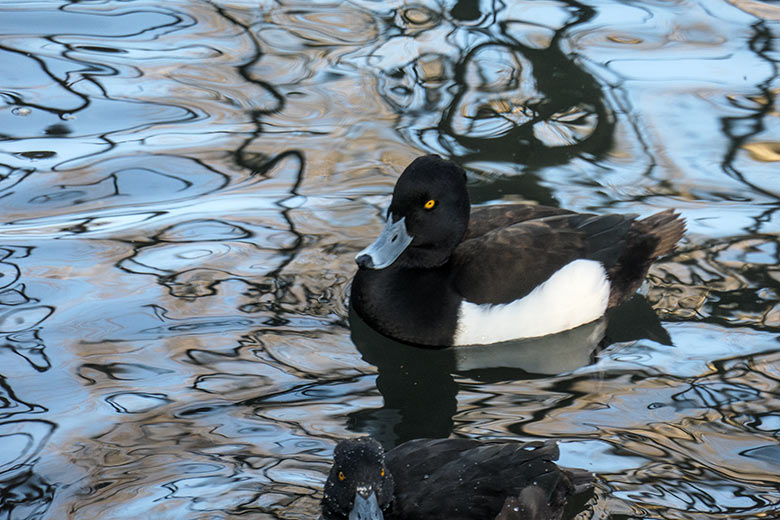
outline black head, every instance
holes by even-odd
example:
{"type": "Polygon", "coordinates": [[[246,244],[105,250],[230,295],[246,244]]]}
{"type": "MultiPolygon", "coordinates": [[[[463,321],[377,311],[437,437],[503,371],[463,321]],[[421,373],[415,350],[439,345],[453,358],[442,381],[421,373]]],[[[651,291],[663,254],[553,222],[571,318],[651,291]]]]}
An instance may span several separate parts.
{"type": "Polygon", "coordinates": [[[357,519],[381,519],[383,514],[391,505],[394,491],[394,481],[385,465],[385,453],[380,444],[370,436],[340,442],[334,451],[334,462],[325,485],[322,507],[323,518],[327,520],[357,519]],[[376,505],[372,511],[367,511],[368,503],[376,505]]]}
{"type": "Polygon", "coordinates": [[[470,206],[465,173],[459,166],[436,155],[427,155],[416,159],[406,168],[396,183],[385,229],[376,242],[358,254],[356,260],[361,268],[380,269],[396,263],[401,266],[428,268],[444,264],[464,236],[469,222],[470,206]]]}
{"type": "Polygon", "coordinates": [[[413,239],[406,253],[407,261],[425,267],[435,266],[447,260],[454,249],[460,242],[465,234],[469,222],[470,203],[466,185],[466,176],[464,171],[453,162],[443,159],[437,155],[427,155],[415,159],[404,171],[397,181],[389,211],[394,219],[405,218],[407,232],[413,239]]]}

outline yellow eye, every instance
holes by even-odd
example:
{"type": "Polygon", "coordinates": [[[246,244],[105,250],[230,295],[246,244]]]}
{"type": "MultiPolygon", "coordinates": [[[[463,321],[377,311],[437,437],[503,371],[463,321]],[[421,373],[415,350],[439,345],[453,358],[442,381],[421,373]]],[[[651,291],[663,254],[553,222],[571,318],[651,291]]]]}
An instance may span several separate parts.
{"type": "Polygon", "coordinates": [[[385,476],[385,470],[383,467],[380,472],[380,476],[383,477],[385,476]]]}
{"type": "Polygon", "coordinates": [[[338,476],[338,477],[340,481],[344,481],[346,477],[342,471],[339,471],[338,476]]]}
{"type": "Polygon", "coordinates": [[[436,201],[432,199],[430,199],[424,204],[424,208],[427,209],[431,209],[435,207],[436,203],[436,201]]]}

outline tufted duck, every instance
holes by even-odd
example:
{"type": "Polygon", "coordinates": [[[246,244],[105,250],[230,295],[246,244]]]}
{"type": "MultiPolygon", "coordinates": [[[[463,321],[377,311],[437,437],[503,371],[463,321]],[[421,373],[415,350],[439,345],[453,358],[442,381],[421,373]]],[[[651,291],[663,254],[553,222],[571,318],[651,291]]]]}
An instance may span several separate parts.
{"type": "Polygon", "coordinates": [[[542,336],[567,330],[600,318],[606,310],[625,301],[640,287],[653,260],[672,251],[685,232],[684,220],[670,209],[637,221],[635,215],[600,215],[579,213],[552,207],[517,204],[470,208],[465,172],[452,162],[433,155],[416,158],[405,170],[396,182],[384,229],[375,242],[355,256],[359,267],[352,284],[351,305],[371,327],[385,335],[404,342],[427,346],[488,344],[513,339],[542,336]]]}
{"type": "Polygon", "coordinates": [[[584,470],[559,468],[553,461],[558,458],[558,448],[555,442],[478,441],[469,439],[418,439],[407,442],[385,453],[380,444],[370,436],[342,441],[334,450],[334,462],[325,485],[321,508],[323,520],[401,520],[413,518],[459,520],[549,520],[561,518],[569,498],[592,489],[592,474],[584,470]]]}

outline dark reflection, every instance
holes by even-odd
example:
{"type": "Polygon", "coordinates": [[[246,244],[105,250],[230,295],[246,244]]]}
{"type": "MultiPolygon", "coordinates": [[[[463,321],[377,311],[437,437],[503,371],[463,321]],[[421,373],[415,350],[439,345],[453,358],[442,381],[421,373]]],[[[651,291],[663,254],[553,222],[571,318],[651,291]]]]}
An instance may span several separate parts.
{"type": "MultiPolygon", "coordinates": [[[[16,393],[13,387],[16,378],[3,376],[10,367],[4,363],[0,370],[0,518],[43,518],[53,499],[56,486],[34,470],[41,451],[46,445],[56,427],[53,422],[26,418],[32,415],[40,415],[49,411],[45,406],[27,401],[16,393]]],[[[52,367],[40,334],[42,324],[54,311],[53,307],[41,304],[21,280],[20,260],[29,258],[34,248],[0,245],[0,353],[11,352],[37,372],[46,372],[52,367]]]]}
{"type": "MultiPolygon", "coordinates": [[[[780,73],[780,65],[773,51],[778,39],[771,30],[771,24],[767,24],[763,19],[752,24],[752,36],[749,41],[749,49],[758,56],[760,61],[769,66],[771,72],[764,81],[755,86],[759,93],[748,100],[751,102],[734,102],[740,109],[750,111],[749,115],[740,117],[732,116],[721,118],[722,129],[730,141],[721,165],[724,172],[747,186],[753,191],[780,201],[780,190],[765,188],[750,180],[748,176],[735,165],[738,154],[752,138],[766,131],[770,118],[776,117],[775,108],[778,90],[775,83],[780,73]]],[[[770,212],[777,212],[780,208],[775,206],[770,212]]]]}
{"type": "Polygon", "coordinates": [[[31,519],[44,518],[54,498],[56,486],[42,476],[26,467],[27,471],[21,471],[6,480],[0,473],[0,485],[3,489],[0,493],[0,515],[9,519],[31,519]]]}
{"type": "Polygon", "coordinates": [[[658,315],[645,297],[640,294],[636,294],[630,299],[616,308],[608,310],[606,316],[608,323],[604,343],[608,344],[635,341],[639,339],[648,339],[662,345],[672,346],[672,340],[668,332],[663,326],[658,315]]]}
{"type": "Polygon", "coordinates": [[[94,11],[89,13],[63,8],[57,17],[42,15],[40,11],[10,11],[5,13],[6,24],[13,25],[13,32],[8,26],[3,30],[15,33],[21,27],[25,28],[26,35],[43,39],[58,48],[59,52],[35,54],[28,52],[26,48],[15,48],[17,38],[7,38],[0,47],[0,61],[13,63],[18,73],[15,77],[16,81],[10,85],[21,91],[26,87],[38,86],[33,79],[39,76],[45,76],[48,94],[38,102],[31,101],[32,96],[24,96],[5,90],[3,96],[11,99],[13,105],[32,108],[60,115],[77,113],[89,107],[94,97],[88,93],[92,88],[105,93],[105,89],[100,81],[101,77],[120,74],[117,69],[104,63],[84,59],[84,54],[76,52],[82,50],[121,53],[125,51],[104,46],[91,46],[81,47],[70,43],[74,37],[102,38],[122,46],[122,42],[141,37],[153,38],[177,31],[194,23],[190,17],[174,10],[156,9],[138,9],[119,13],[94,11]],[[23,81],[30,81],[29,86],[23,81]]]}
{"type": "MultiPolygon", "coordinates": [[[[424,54],[407,63],[382,71],[380,93],[389,105],[396,109],[401,120],[399,128],[410,133],[407,137],[462,163],[507,162],[525,166],[525,177],[535,185],[538,181],[531,172],[543,166],[565,163],[575,156],[593,160],[603,156],[612,146],[615,120],[604,103],[602,87],[594,77],[582,68],[562,46],[568,32],[595,16],[595,10],[577,2],[566,2],[570,20],[550,33],[549,40],[545,45],[531,45],[518,39],[523,36],[523,20],[506,19],[490,24],[484,23],[476,45],[460,49],[460,55],[424,54]],[[433,125],[425,125],[426,118],[439,112],[442,118],[433,125]]],[[[479,2],[463,1],[454,5],[449,14],[458,21],[472,21],[481,18],[479,2]]],[[[458,40],[456,28],[447,39],[447,44],[460,47],[465,40],[458,40]]],[[[413,29],[415,19],[400,18],[409,24],[397,28],[408,35],[413,29]]],[[[499,3],[494,5],[492,20],[507,6],[499,3]]],[[[438,16],[438,23],[442,25],[446,17],[438,16]]],[[[376,55],[383,56],[381,46],[376,55]]]]}
{"type": "Polygon", "coordinates": [[[712,373],[680,382],[681,391],[671,394],[670,398],[661,404],[680,410],[696,409],[702,413],[706,411],[710,417],[718,416],[719,420],[727,424],[737,422],[757,434],[768,432],[762,425],[777,420],[778,412],[771,404],[778,400],[780,385],[780,378],[775,372],[774,365],[778,357],[779,347],[774,353],[752,355],[730,359],[718,360],[712,363],[714,369],[712,373]]]}
{"type": "Polygon", "coordinates": [[[85,363],[79,368],[78,375],[82,378],[89,384],[96,384],[96,378],[91,377],[90,372],[96,372],[114,380],[125,381],[143,380],[151,376],[171,373],[174,371],[135,363],[117,363],[103,364],[85,363]]]}
{"type": "Polygon", "coordinates": [[[71,133],[72,133],[72,129],[66,125],[58,123],[53,124],[46,128],[44,132],[48,135],[55,136],[66,136],[71,133]]]}
{"type": "Polygon", "coordinates": [[[46,159],[54,157],[57,155],[55,151],[29,151],[27,152],[22,152],[16,155],[28,159],[46,159]]]}
{"type": "Polygon", "coordinates": [[[368,327],[350,307],[350,327],[353,340],[364,360],[376,366],[378,370],[376,385],[384,401],[382,409],[364,409],[350,414],[347,425],[350,430],[371,435],[386,447],[392,447],[406,440],[417,438],[445,438],[450,435],[453,425],[452,418],[456,412],[458,387],[452,375],[454,368],[452,349],[439,350],[423,349],[402,344],[380,335],[368,327]]]}
{"type": "Polygon", "coordinates": [[[450,9],[450,15],[455,19],[466,22],[472,22],[479,19],[482,14],[480,10],[480,0],[460,0],[450,9]]]}
{"type": "MultiPolygon", "coordinates": [[[[492,42],[473,48],[455,67],[455,84],[464,86],[455,95],[438,127],[442,134],[453,139],[459,147],[448,147],[451,156],[465,162],[484,160],[524,164],[534,168],[567,162],[573,157],[586,155],[590,158],[598,158],[611,149],[615,121],[604,106],[600,84],[557,47],[561,32],[557,32],[549,48],[541,50],[529,48],[519,43],[505,46],[492,42]],[[482,90],[484,85],[470,85],[466,77],[472,64],[480,63],[480,55],[498,52],[523,57],[512,60],[516,67],[530,67],[533,82],[536,92],[516,95],[513,90],[530,87],[519,77],[500,87],[501,96],[469,96],[473,89],[482,90]],[[482,125],[501,126],[480,137],[482,125]]],[[[480,74],[485,82],[491,81],[489,70],[480,74]]]]}
{"type": "Polygon", "coordinates": [[[0,376],[0,420],[4,421],[10,418],[18,415],[22,416],[26,414],[33,413],[39,414],[46,410],[42,407],[35,404],[26,402],[17,396],[5,377],[0,376]]]}
{"type": "Polygon", "coordinates": [[[487,345],[430,349],[403,344],[381,335],[366,325],[350,306],[350,316],[352,339],[364,359],[378,368],[377,387],[384,400],[382,409],[367,409],[350,414],[348,426],[353,431],[371,434],[386,446],[391,447],[411,439],[423,437],[448,437],[452,432],[459,387],[455,375],[480,382],[513,381],[545,377],[572,371],[592,363],[601,349],[615,342],[633,341],[645,338],[667,345],[671,344],[670,338],[653,311],[642,296],[637,295],[623,305],[610,311],[606,317],[572,330],[549,336],[487,345]]]}
{"type": "Polygon", "coordinates": [[[17,262],[30,256],[34,248],[28,247],[6,246],[0,245],[0,344],[10,349],[19,356],[27,361],[29,365],[39,372],[44,372],[52,366],[46,354],[44,343],[40,336],[41,323],[52,315],[54,307],[46,305],[41,305],[38,299],[27,294],[27,286],[19,280],[21,273],[17,262]]]}
{"type": "MultiPolygon", "coordinates": [[[[22,198],[23,192],[17,194],[11,193],[6,200],[9,217],[19,217],[7,223],[29,222],[29,205],[34,205],[42,212],[68,208],[72,211],[79,206],[85,206],[84,211],[106,204],[111,205],[114,212],[123,216],[147,213],[151,216],[161,216],[166,213],[151,205],[163,201],[170,202],[178,200],[183,201],[217,192],[230,184],[230,176],[203,162],[185,157],[157,155],[143,158],[130,156],[106,158],[97,170],[89,175],[90,180],[84,181],[81,176],[69,182],[52,182],[47,184],[32,197],[22,198]]],[[[65,231],[75,234],[91,232],[96,227],[94,222],[100,220],[101,215],[84,217],[82,223],[75,225],[78,216],[74,215],[65,231]]]]}
{"type": "Polygon", "coordinates": [[[766,234],[707,240],[698,245],[679,250],[664,261],[675,267],[667,271],[661,263],[658,270],[651,277],[653,287],[647,296],[653,304],[670,310],[664,318],[671,320],[701,321],[729,328],[738,327],[748,327],[759,331],[780,332],[780,324],[776,312],[780,305],[780,294],[777,290],[777,267],[780,263],[780,237],[766,234]]]}
{"type": "MultiPolygon", "coordinates": [[[[268,293],[273,280],[294,257],[300,246],[302,240],[285,210],[280,210],[259,222],[247,222],[213,219],[198,219],[181,222],[162,229],[142,242],[135,241],[132,255],[119,262],[118,268],[129,273],[155,276],[160,284],[166,286],[172,296],[185,299],[201,298],[217,294],[219,285],[228,281],[239,281],[247,286],[247,293],[261,298],[268,293]],[[242,263],[226,264],[226,258],[241,257],[242,263]]],[[[244,303],[241,308],[244,312],[257,312],[259,308],[251,303],[244,303]]],[[[290,196],[289,186],[279,191],[278,199],[282,201],[290,196]]],[[[263,178],[258,177],[251,182],[262,188],[263,178]]]]}
{"type": "Polygon", "coordinates": [[[15,168],[0,164],[0,200],[6,198],[13,188],[23,181],[35,171],[31,169],[25,169],[15,168]]]}
{"type": "MultiPolygon", "coordinates": [[[[644,408],[648,420],[644,423],[621,423],[607,429],[613,437],[610,452],[622,457],[635,457],[646,460],[638,470],[605,476],[608,494],[620,494],[636,507],[634,515],[643,516],[641,512],[663,507],[671,517],[683,517],[687,514],[719,514],[729,518],[754,518],[773,513],[777,506],[776,490],[780,480],[772,469],[777,466],[780,454],[777,442],[778,400],[780,381],[776,373],[779,350],[765,354],[734,357],[713,362],[709,373],[694,377],[674,376],[666,373],[613,371],[604,381],[618,391],[622,400],[635,391],[630,387],[648,384],[657,389],[654,398],[634,403],[644,408]],[[685,417],[683,421],[670,419],[674,417],[685,417]],[[743,442],[752,447],[745,450],[743,442]]],[[[590,397],[580,396],[570,402],[572,409],[582,405],[590,397]]],[[[558,383],[559,390],[574,394],[572,383],[558,383]]],[[[601,418],[596,413],[590,417],[597,424],[601,418]]]]}
{"type": "MultiPolygon", "coordinates": [[[[215,12],[221,19],[237,29],[242,36],[242,41],[251,48],[245,50],[246,61],[235,66],[245,85],[254,85],[271,101],[265,106],[248,110],[247,115],[255,126],[253,131],[245,133],[231,155],[235,167],[250,175],[241,184],[230,186],[234,179],[206,164],[198,162],[198,169],[223,177],[225,182],[213,187],[214,191],[223,191],[227,188],[251,189],[264,197],[264,205],[273,210],[273,216],[262,225],[217,219],[180,222],[164,229],[141,244],[136,244],[133,255],[121,262],[120,269],[131,273],[157,276],[159,283],[167,287],[172,296],[188,300],[216,295],[221,282],[239,281],[247,286],[246,291],[251,301],[240,306],[241,313],[256,313],[271,307],[274,314],[280,314],[275,301],[258,304],[256,300],[268,300],[267,296],[274,295],[281,301],[289,285],[280,273],[292,261],[303,243],[303,237],[296,229],[287,202],[298,196],[298,190],[303,181],[306,162],[304,153],[291,148],[272,155],[252,149],[256,141],[266,136],[267,128],[265,117],[284,110],[287,100],[272,83],[254,73],[253,68],[264,55],[258,36],[252,25],[241,18],[242,12],[213,5],[215,12]],[[229,268],[224,266],[224,255],[247,250],[247,263],[229,268]]],[[[170,176],[178,181],[186,179],[170,176]]],[[[195,186],[206,184],[200,180],[195,186]]]]}
{"type": "Polygon", "coordinates": [[[43,476],[33,470],[41,451],[48,441],[56,427],[53,423],[41,420],[12,420],[0,422],[0,444],[3,456],[0,465],[0,516],[10,519],[43,518],[53,501],[56,486],[43,476]]]}

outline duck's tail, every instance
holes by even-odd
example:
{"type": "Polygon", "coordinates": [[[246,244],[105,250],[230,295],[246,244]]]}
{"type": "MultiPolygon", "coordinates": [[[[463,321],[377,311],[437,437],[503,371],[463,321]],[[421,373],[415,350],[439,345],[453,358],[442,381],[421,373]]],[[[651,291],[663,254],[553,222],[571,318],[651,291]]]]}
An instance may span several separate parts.
{"type": "Polygon", "coordinates": [[[583,509],[585,504],[593,496],[594,480],[593,474],[585,470],[579,469],[557,468],[561,471],[548,473],[540,479],[535,479],[533,483],[521,489],[517,496],[508,496],[505,500],[502,507],[495,520],[560,520],[566,510],[570,514],[566,514],[567,519],[583,509]]]}
{"type": "Polygon", "coordinates": [[[677,243],[683,236],[685,232],[685,220],[671,208],[650,216],[644,219],[633,222],[626,236],[626,247],[616,264],[610,268],[608,272],[611,282],[611,290],[608,307],[613,307],[623,302],[636,292],[643,282],[652,263],[659,257],[673,251],[677,243]]]}
{"type": "Polygon", "coordinates": [[[645,229],[647,233],[655,237],[658,241],[652,254],[650,255],[653,259],[667,254],[671,252],[675,249],[677,243],[684,236],[686,229],[686,221],[674,210],[668,209],[650,216],[638,222],[645,229]]]}
{"type": "Polygon", "coordinates": [[[594,474],[587,470],[575,468],[563,468],[572,484],[572,490],[574,494],[579,494],[591,490],[594,486],[594,474]]]}

